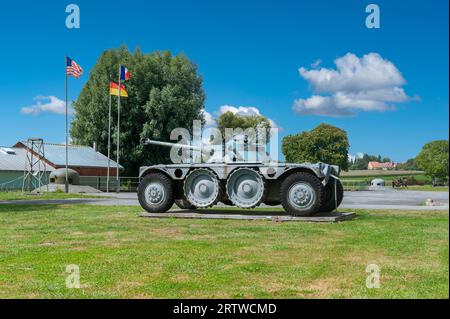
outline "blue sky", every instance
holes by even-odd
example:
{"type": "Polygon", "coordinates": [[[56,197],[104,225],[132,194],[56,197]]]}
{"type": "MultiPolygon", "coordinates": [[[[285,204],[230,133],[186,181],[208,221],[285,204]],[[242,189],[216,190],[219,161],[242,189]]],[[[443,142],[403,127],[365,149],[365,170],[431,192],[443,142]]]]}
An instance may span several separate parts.
{"type": "MultiPolygon", "coordinates": [[[[70,79],[70,99],[75,99],[88,78],[88,73],[103,50],[125,44],[131,49],[140,46],[143,51],[170,50],[175,53],[182,52],[198,64],[207,96],[206,110],[215,116],[222,105],[254,107],[281,126],[280,136],[310,129],[323,122],[347,129],[351,145],[350,153],[364,152],[389,156],[398,162],[415,156],[426,142],[437,139],[448,139],[449,85],[448,1],[366,1],[356,0],[334,1],[177,1],[75,1],[81,9],[81,29],[70,30],[65,27],[65,7],[71,2],[57,1],[11,1],[2,5],[0,16],[2,36],[0,91],[0,145],[10,145],[28,137],[42,137],[49,142],[64,142],[64,116],[50,111],[31,116],[21,113],[21,108],[35,105],[37,96],[53,96],[64,99],[64,57],[66,52],[88,72],[78,80],[70,79]],[[347,83],[337,89],[320,83],[311,70],[321,70],[336,75],[334,61],[344,58],[348,52],[364,66],[364,55],[375,53],[366,68],[381,66],[381,76],[386,64],[397,78],[387,88],[388,92],[377,90],[379,82],[368,91],[376,94],[374,105],[385,105],[374,111],[371,103],[366,111],[352,105],[352,101],[366,93],[367,89],[355,88],[358,78],[346,79],[342,72],[336,76],[336,83],[347,83]],[[304,104],[313,94],[328,98],[320,112],[325,113],[339,105],[351,110],[352,116],[305,115],[305,109],[293,112],[293,104],[304,104]],[[381,29],[365,28],[365,6],[370,3],[378,4],[381,11],[381,29]],[[381,94],[397,92],[404,92],[393,101],[381,94]],[[344,104],[333,97],[342,95],[354,99],[344,104]],[[305,77],[298,72],[301,67],[305,68],[305,77]],[[320,59],[320,65],[310,66],[320,59]]],[[[371,83],[377,76],[361,71],[367,78],[359,83],[371,83]]]]}

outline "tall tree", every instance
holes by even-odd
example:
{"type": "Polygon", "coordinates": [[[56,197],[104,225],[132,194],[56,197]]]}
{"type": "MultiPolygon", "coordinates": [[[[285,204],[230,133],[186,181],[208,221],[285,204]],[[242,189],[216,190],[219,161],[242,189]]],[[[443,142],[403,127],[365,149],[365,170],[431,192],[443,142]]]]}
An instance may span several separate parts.
{"type": "Polygon", "coordinates": [[[228,128],[235,129],[239,128],[245,130],[251,128],[258,129],[258,128],[266,130],[266,133],[268,133],[271,127],[270,122],[265,116],[261,115],[245,116],[241,116],[229,111],[220,115],[217,120],[218,128],[221,132],[223,138],[226,137],[225,133],[225,129],[228,128]]]}
{"type": "Polygon", "coordinates": [[[404,163],[400,163],[397,165],[397,169],[400,170],[413,170],[418,171],[419,169],[418,165],[417,167],[416,159],[414,158],[410,158],[412,159],[409,159],[405,162],[404,163]]]}
{"type": "Polygon", "coordinates": [[[426,174],[434,178],[445,178],[449,176],[449,144],[448,140],[438,140],[426,144],[416,158],[416,162],[420,169],[424,170],[426,174]]]}
{"type": "Polygon", "coordinates": [[[309,132],[302,132],[298,134],[284,137],[282,143],[282,150],[287,162],[323,162],[338,165],[344,170],[348,170],[348,155],[349,143],[346,131],[327,124],[321,124],[309,132]]]}
{"type": "MultiPolygon", "coordinates": [[[[168,141],[173,128],[182,127],[192,130],[192,120],[203,120],[202,110],[204,106],[205,95],[202,86],[202,78],[198,75],[196,66],[183,55],[173,56],[170,52],[143,54],[138,48],[132,55],[126,47],[103,52],[93,69],[88,80],[74,104],[75,114],[71,127],[71,133],[74,143],[86,145],[91,145],[96,142],[100,152],[107,154],[109,75],[113,75],[112,80],[117,81],[119,64],[126,65],[132,75],[131,79],[125,83],[129,98],[121,98],[120,144],[121,148],[120,153],[121,163],[125,169],[124,175],[137,176],[139,166],[169,162],[169,150],[159,147],[145,147],[140,144],[141,138],[152,138],[168,141]]],[[[113,136],[112,158],[116,158],[117,120],[117,97],[113,97],[113,105],[112,128],[113,136]]]]}

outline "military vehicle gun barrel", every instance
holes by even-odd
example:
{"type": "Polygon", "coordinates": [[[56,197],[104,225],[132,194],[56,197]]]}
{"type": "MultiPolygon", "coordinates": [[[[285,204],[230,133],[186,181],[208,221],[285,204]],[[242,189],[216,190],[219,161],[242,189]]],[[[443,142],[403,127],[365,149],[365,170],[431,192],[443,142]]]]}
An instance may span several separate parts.
{"type": "MultiPolygon", "coordinates": [[[[144,145],[154,145],[167,147],[171,148],[173,147],[178,150],[181,149],[185,149],[193,151],[201,154],[201,158],[207,158],[206,162],[210,163],[240,161],[244,160],[243,155],[236,151],[232,147],[228,147],[227,150],[223,149],[224,145],[221,144],[217,145],[209,144],[198,146],[188,144],[176,143],[160,141],[149,139],[144,139],[140,142],[144,145]]],[[[195,158],[193,161],[196,162],[195,158]]]]}
{"type": "Polygon", "coordinates": [[[174,146],[179,148],[195,150],[200,151],[202,151],[202,147],[185,144],[175,143],[160,141],[149,139],[143,139],[141,142],[141,144],[146,145],[155,145],[169,147],[174,147],[174,146]]]}

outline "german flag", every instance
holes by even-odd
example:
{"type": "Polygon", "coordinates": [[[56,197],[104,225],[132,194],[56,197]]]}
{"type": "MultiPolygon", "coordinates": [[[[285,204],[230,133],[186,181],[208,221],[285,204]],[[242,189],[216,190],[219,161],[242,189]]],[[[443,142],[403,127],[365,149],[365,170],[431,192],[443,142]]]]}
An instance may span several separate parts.
{"type": "MultiPolygon", "coordinates": [[[[119,88],[118,84],[114,82],[110,82],[110,95],[113,95],[118,96],[119,94],[119,88]]],[[[128,97],[128,96],[125,85],[121,85],[120,94],[121,97],[128,97]]]]}

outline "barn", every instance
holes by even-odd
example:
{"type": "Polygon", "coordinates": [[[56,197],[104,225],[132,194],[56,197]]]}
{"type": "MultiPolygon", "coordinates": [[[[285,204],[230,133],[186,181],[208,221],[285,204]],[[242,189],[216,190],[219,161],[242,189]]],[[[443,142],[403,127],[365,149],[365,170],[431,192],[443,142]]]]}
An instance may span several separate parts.
{"type": "MultiPolygon", "coordinates": [[[[19,142],[11,147],[0,147],[0,190],[5,189],[10,190],[22,188],[22,180],[26,159],[27,147],[23,142],[19,142]]],[[[68,167],[78,172],[80,176],[99,177],[107,177],[108,157],[95,150],[94,148],[88,146],[72,145],[68,145],[68,167]]],[[[46,170],[49,173],[59,168],[65,168],[65,144],[60,144],[44,143],[46,170]]],[[[116,176],[117,165],[116,161],[110,160],[110,176],[116,176]]],[[[119,165],[121,171],[123,167],[119,165]]]]}

